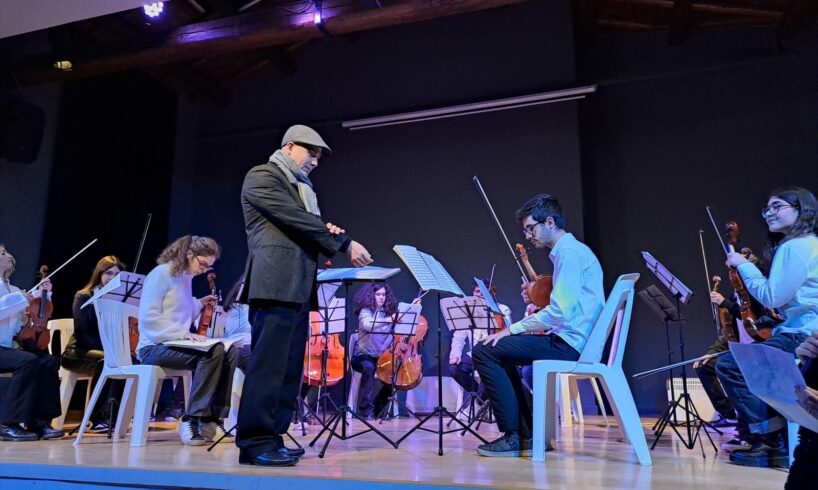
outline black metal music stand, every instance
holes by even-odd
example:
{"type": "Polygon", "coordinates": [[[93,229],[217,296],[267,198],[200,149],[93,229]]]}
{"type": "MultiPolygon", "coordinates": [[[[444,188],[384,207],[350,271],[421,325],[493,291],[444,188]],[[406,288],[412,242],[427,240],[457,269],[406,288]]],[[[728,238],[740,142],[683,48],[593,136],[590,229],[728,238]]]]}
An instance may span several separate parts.
{"type": "Polygon", "coordinates": [[[397,316],[390,326],[391,328],[388,334],[392,336],[391,353],[390,394],[388,401],[377,416],[381,423],[386,420],[397,418],[404,414],[408,414],[419,420],[419,417],[410,409],[407,406],[396,415],[392,415],[395,407],[398,406],[397,391],[397,378],[401,365],[402,358],[396,356],[397,343],[395,340],[395,335],[402,335],[405,339],[417,335],[416,329],[420,315],[421,306],[401,303],[399,309],[397,316]]]}

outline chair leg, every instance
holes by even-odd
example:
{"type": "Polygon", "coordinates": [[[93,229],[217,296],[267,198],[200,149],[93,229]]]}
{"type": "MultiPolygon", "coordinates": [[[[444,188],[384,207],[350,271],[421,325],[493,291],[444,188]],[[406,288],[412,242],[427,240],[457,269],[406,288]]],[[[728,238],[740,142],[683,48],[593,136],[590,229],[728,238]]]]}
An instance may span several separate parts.
{"type": "Polygon", "coordinates": [[[116,440],[122,439],[127,435],[133,416],[136,397],[136,386],[137,380],[130,376],[126,381],[119,409],[113,437],[116,440]]]}
{"type": "Polygon", "coordinates": [[[534,387],[533,398],[532,461],[544,461],[546,448],[551,449],[555,448],[556,422],[556,394],[557,374],[548,372],[543,368],[538,369],[535,363],[532,382],[534,387]]]}
{"type": "Polygon", "coordinates": [[[589,378],[592,388],[594,392],[595,398],[600,411],[604,419],[605,424],[609,429],[610,425],[609,420],[605,409],[604,402],[601,395],[599,388],[599,382],[597,378],[593,377],[589,378]]]}
{"type": "Polygon", "coordinates": [[[90,420],[91,413],[99,398],[105,381],[107,378],[103,373],[93,391],[89,404],[86,405],[84,413],[75,442],[73,443],[74,447],[78,447],[84,434],[87,425],[90,420]]]}
{"type": "Polygon", "coordinates": [[[231,404],[227,421],[225,422],[228,429],[236,425],[238,414],[245,376],[242,370],[236,368],[233,378],[233,384],[231,388],[231,404]]]}
{"type": "Polygon", "coordinates": [[[646,439],[630,388],[624,374],[621,370],[611,371],[604,373],[601,380],[612,406],[618,412],[620,424],[624,429],[627,439],[634,448],[638,459],[641,465],[651,465],[652,461],[646,439]]]}
{"type": "MultiPolygon", "coordinates": [[[[76,383],[78,376],[76,373],[62,369],[59,393],[60,393],[61,415],[53,420],[53,426],[57,429],[63,429],[64,423],[69,405],[76,383]]],[[[86,400],[86,409],[87,407],[87,398],[86,400]]]]}
{"type": "Polygon", "coordinates": [[[134,421],[131,436],[130,447],[146,446],[147,440],[148,427],[150,420],[150,414],[152,407],[152,396],[156,391],[159,379],[158,375],[152,374],[150,375],[139,375],[137,384],[136,408],[134,414],[134,421]]]}
{"type": "Polygon", "coordinates": [[[570,402],[572,413],[575,422],[579,424],[584,424],[584,418],[578,384],[578,376],[568,375],[567,377],[570,402]]]}
{"type": "Polygon", "coordinates": [[[190,395],[192,383],[192,372],[188,371],[182,377],[183,386],[184,402],[185,413],[187,413],[189,406],[190,395]]]}
{"type": "Polygon", "coordinates": [[[359,392],[360,386],[360,382],[361,374],[356,371],[352,371],[353,373],[350,389],[347,400],[347,404],[353,413],[356,411],[359,392]]]}
{"type": "Polygon", "coordinates": [[[557,399],[559,408],[560,422],[563,427],[573,427],[573,421],[570,404],[570,393],[566,374],[559,374],[556,379],[556,393],[559,395],[557,399]]]}

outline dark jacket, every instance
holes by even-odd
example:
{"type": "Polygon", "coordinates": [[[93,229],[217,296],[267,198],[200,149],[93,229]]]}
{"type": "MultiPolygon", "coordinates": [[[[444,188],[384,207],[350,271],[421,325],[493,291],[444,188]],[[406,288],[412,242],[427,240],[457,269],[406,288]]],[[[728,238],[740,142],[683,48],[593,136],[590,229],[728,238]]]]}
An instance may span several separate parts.
{"type": "Polygon", "coordinates": [[[252,168],[246,176],[242,187],[241,200],[248,242],[248,256],[245,269],[245,286],[239,299],[243,303],[252,300],[273,300],[297,303],[315,302],[315,281],[319,253],[331,258],[339,251],[345,251],[351,240],[343,235],[332,235],[319,217],[308,212],[302,202],[295,185],[291,184],[282,171],[273,164],[267,163],[252,168]]]}

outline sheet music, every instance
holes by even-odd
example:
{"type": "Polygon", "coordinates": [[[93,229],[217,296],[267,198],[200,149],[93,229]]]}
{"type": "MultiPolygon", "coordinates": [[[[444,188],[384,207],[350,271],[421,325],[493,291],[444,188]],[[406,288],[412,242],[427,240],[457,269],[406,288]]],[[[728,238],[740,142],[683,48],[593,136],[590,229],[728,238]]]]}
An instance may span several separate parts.
{"type": "Polygon", "coordinates": [[[141,295],[146,276],[130,272],[122,271],[103,287],[98,290],[92,297],[80,307],[83,308],[97,300],[102,299],[128,303],[135,306],[139,306],[141,295]]]}
{"type": "Polygon", "coordinates": [[[342,281],[346,280],[373,281],[381,281],[392,277],[400,272],[400,268],[386,268],[375,266],[366,266],[358,268],[338,268],[326,269],[318,273],[317,282],[321,283],[342,281]]]}
{"type": "Polygon", "coordinates": [[[484,299],[492,313],[497,314],[502,314],[499,307],[491,293],[486,285],[483,280],[477,277],[473,277],[474,281],[478,286],[483,295],[484,299]]]}
{"type": "Polygon", "coordinates": [[[438,291],[447,292],[461,296],[466,295],[446,270],[433,256],[419,251],[414,247],[403,245],[394,245],[393,250],[407,266],[421,289],[425,291],[438,291]]]}
{"type": "Polygon", "coordinates": [[[489,313],[489,309],[485,299],[474,296],[467,296],[462,298],[456,297],[449,297],[440,299],[440,307],[442,311],[447,328],[451,331],[479,329],[490,329],[495,330],[499,329],[495,316],[489,313]]]}
{"type": "Polygon", "coordinates": [[[421,313],[422,305],[418,304],[404,303],[402,302],[398,304],[397,321],[394,327],[394,333],[404,335],[415,335],[419,317],[421,313]]]}
{"type": "Polygon", "coordinates": [[[224,344],[224,349],[225,351],[229,350],[231,346],[239,340],[238,336],[230,338],[208,339],[204,341],[183,340],[169,341],[163,342],[162,345],[173,347],[193,350],[206,352],[215,345],[219,343],[224,344]]]}
{"type": "Polygon", "coordinates": [[[328,306],[319,308],[316,312],[320,319],[316,322],[310,322],[317,324],[318,330],[313,335],[344,333],[345,329],[346,306],[345,298],[339,298],[333,297],[328,306]]]}
{"type": "Polygon", "coordinates": [[[729,347],[752,393],[761,399],[781,414],[788,420],[799,424],[813,431],[818,433],[818,420],[798,404],[794,386],[805,386],[805,381],[802,374],[795,364],[795,355],[776,348],[760,344],[746,344],[730,342],[729,347]]]}
{"type": "Polygon", "coordinates": [[[317,292],[319,308],[327,308],[327,305],[334,299],[334,295],[340,287],[342,283],[340,282],[328,282],[326,283],[319,284],[317,292]]]}
{"type": "Polygon", "coordinates": [[[680,302],[686,304],[692,296],[693,292],[647,251],[642,251],[641,253],[646,263],[646,265],[663,284],[674,296],[678,296],[680,302]]]}

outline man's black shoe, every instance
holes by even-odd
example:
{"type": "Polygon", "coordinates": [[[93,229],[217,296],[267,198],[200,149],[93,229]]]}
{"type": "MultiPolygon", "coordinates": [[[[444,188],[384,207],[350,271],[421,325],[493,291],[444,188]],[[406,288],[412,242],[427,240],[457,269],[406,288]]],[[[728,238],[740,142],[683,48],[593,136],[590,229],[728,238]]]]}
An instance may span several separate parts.
{"type": "Polygon", "coordinates": [[[731,451],[729,458],[731,463],[743,466],[760,467],[779,467],[784,468],[788,467],[788,455],[787,446],[782,443],[771,445],[767,442],[762,441],[758,441],[753,443],[750,449],[738,450],[731,451]]]}
{"type": "Polygon", "coordinates": [[[518,433],[508,433],[489,443],[478,446],[477,453],[482,456],[493,457],[511,457],[530,456],[531,448],[531,441],[528,439],[521,439],[518,433]]]}
{"type": "Polygon", "coordinates": [[[30,430],[32,432],[40,439],[46,440],[62,438],[65,434],[63,430],[53,428],[49,424],[42,422],[36,422],[31,425],[30,430]]]}
{"type": "Polygon", "coordinates": [[[289,456],[278,450],[271,450],[254,457],[246,457],[240,454],[239,461],[240,464],[264,466],[293,466],[297,464],[299,460],[298,457],[289,456]]]}
{"type": "Polygon", "coordinates": [[[21,441],[36,441],[38,438],[37,434],[26,430],[16,424],[12,425],[8,425],[0,424],[0,441],[12,441],[16,442],[21,441]]]}
{"type": "Polygon", "coordinates": [[[302,457],[305,453],[305,449],[302,447],[292,448],[282,447],[279,452],[287,456],[298,458],[302,457]]]}

